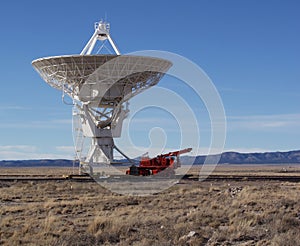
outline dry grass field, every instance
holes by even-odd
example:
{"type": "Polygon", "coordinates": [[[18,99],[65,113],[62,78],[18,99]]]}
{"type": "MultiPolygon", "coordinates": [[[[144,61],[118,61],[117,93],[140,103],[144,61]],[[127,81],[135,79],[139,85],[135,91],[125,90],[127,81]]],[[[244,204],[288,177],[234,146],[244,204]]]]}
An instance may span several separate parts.
{"type": "MultiPolygon", "coordinates": [[[[34,181],[0,182],[0,245],[198,245],[299,245],[300,239],[300,183],[272,181],[234,181],[229,183],[228,181],[202,182],[184,180],[164,192],[145,197],[127,196],[112,193],[94,182],[76,182],[67,180],[63,181],[38,182],[34,181]]],[[[275,166],[265,167],[261,166],[240,168],[236,166],[219,167],[214,173],[233,173],[237,174],[258,172],[280,174],[283,167],[275,166]]],[[[50,170],[42,169],[0,169],[2,175],[49,173],[49,175],[61,175],[72,170],[54,168],[50,170]]],[[[298,166],[288,168],[291,173],[298,172],[298,166]]]]}

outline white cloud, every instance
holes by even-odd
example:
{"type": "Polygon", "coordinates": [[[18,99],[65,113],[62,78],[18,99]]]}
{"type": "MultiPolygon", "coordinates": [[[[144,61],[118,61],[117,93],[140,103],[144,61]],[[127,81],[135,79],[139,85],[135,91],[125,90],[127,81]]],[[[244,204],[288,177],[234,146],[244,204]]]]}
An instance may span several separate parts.
{"type": "Polygon", "coordinates": [[[224,150],[223,152],[231,152],[248,153],[260,153],[269,152],[278,151],[276,150],[267,149],[259,148],[250,148],[244,147],[246,148],[229,148],[224,150]]]}
{"type": "Polygon", "coordinates": [[[6,145],[8,146],[0,146],[0,160],[18,160],[39,159],[73,159],[74,154],[72,155],[73,154],[67,152],[63,153],[40,153],[37,147],[36,146],[26,145],[14,145],[16,146],[10,145],[6,145]]]}
{"type": "Polygon", "coordinates": [[[0,160],[23,160],[42,159],[73,159],[72,156],[70,156],[62,154],[41,153],[31,153],[27,152],[27,153],[15,151],[0,151],[0,160]]]}
{"type": "Polygon", "coordinates": [[[75,150],[74,146],[56,146],[55,149],[60,152],[72,154],[74,154],[74,150],[75,150]]]}
{"type": "Polygon", "coordinates": [[[5,151],[17,151],[15,150],[22,152],[33,152],[37,150],[36,146],[26,145],[7,145],[5,146],[0,146],[0,152],[5,151]]]}
{"type": "Polygon", "coordinates": [[[59,128],[67,126],[67,127],[71,127],[72,125],[72,119],[57,119],[53,120],[37,121],[31,121],[19,123],[15,122],[16,123],[0,123],[0,128],[6,128],[4,129],[11,128],[24,128],[28,129],[35,128],[43,129],[52,128],[59,128]]]}
{"type": "Polygon", "coordinates": [[[300,114],[281,114],[277,115],[263,115],[241,116],[231,116],[227,117],[228,121],[228,129],[231,130],[241,129],[254,130],[270,130],[274,129],[279,130],[288,130],[292,128],[294,129],[295,128],[299,129],[300,125],[300,114]]]}

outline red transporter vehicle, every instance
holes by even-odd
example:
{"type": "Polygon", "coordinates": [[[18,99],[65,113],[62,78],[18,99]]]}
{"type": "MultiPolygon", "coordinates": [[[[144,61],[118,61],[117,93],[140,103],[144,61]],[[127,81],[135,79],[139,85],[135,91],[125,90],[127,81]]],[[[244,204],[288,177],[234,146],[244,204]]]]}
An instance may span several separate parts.
{"type": "Polygon", "coordinates": [[[181,150],[172,152],[170,152],[167,154],[158,155],[158,156],[150,159],[149,157],[142,157],[141,162],[140,160],[139,166],[132,165],[126,172],[127,175],[144,176],[154,175],[159,173],[165,170],[164,175],[165,176],[171,176],[175,174],[175,169],[181,166],[180,160],[179,159],[179,155],[182,154],[190,152],[193,149],[191,148],[181,150]]]}

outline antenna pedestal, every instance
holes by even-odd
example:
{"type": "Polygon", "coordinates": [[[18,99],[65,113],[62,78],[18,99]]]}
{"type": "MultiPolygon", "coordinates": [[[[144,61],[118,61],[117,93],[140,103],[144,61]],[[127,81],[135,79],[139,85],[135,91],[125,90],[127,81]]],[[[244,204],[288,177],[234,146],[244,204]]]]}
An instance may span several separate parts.
{"type": "Polygon", "coordinates": [[[113,160],[113,154],[114,142],[112,137],[107,137],[103,136],[103,137],[92,138],[92,142],[86,161],[91,164],[94,163],[106,164],[110,164],[113,160]]]}
{"type": "Polygon", "coordinates": [[[95,119],[91,113],[91,111],[87,105],[83,105],[83,108],[79,111],[81,111],[80,115],[82,127],[83,135],[91,138],[91,145],[89,151],[87,155],[84,163],[90,165],[93,163],[106,164],[110,164],[113,160],[113,152],[114,144],[111,127],[107,126],[102,128],[98,126],[99,122],[95,121],[95,119]]]}

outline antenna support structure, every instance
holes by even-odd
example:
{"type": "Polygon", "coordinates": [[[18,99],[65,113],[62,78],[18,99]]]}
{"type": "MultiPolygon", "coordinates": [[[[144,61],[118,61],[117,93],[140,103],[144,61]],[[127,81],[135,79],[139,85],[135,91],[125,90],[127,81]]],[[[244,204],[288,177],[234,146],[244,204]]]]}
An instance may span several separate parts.
{"type": "Polygon", "coordinates": [[[33,67],[50,86],[61,91],[72,99],[73,103],[73,137],[77,159],[79,159],[81,168],[83,172],[92,173],[93,167],[99,165],[109,165],[114,163],[114,150],[118,151],[127,158],[127,156],[114,144],[114,138],[121,137],[123,120],[129,115],[129,100],[133,97],[147,89],[156,85],[172,65],[170,61],[160,58],[143,56],[121,55],[116,45],[110,35],[110,27],[109,23],[101,21],[94,24],[95,31],[79,55],[67,55],[47,57],[37,59],[32,62],[33,67]],[[93,52],[98,41],[104,43],[107,39],[116,54],[96,54],[93,52]]]}
{"type": "Polygon", "coordinates": [[[84,48],[80,54],[81,55],[90,55],[95,46],[95,45],[98,40],[104,42],[102,41],[108,40],[114,51],[116,55],[121,55],[120,52],[112,39],[109,33],[110,29],[110,24],[102,21],[98,22],[97,21],[94,25],[95,31],[94,33],[84,48]]]}

